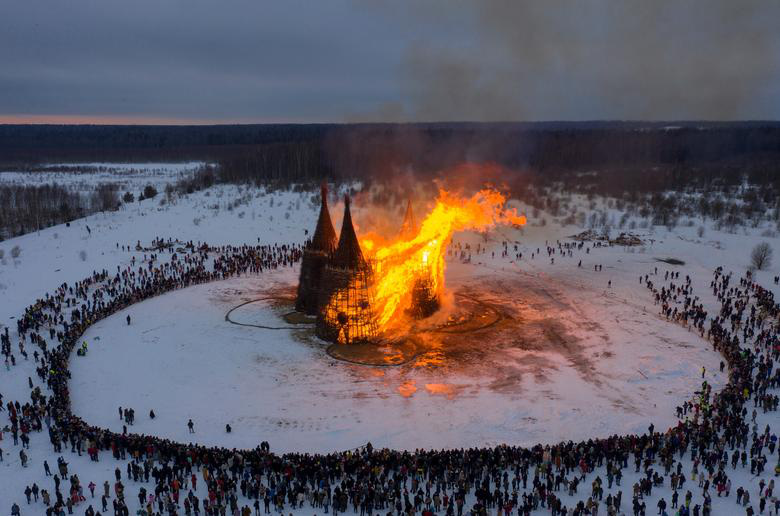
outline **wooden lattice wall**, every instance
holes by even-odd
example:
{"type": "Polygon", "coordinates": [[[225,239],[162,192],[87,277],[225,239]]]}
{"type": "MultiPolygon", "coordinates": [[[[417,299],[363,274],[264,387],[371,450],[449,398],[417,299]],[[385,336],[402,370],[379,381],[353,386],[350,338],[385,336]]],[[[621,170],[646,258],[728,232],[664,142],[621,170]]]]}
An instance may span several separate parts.
{"type": "Polygon", "coordinates": [[[372,283],[372,269],[367,265],[355,269],[326,266],[323,271],[322,286],[320,293],[320,307],[315,330],[318,337],[328,341],[348,344],[374,341],[379,333],[373,308],[372,283]]]}
{"type": "Polygon", "coordinates": [[[318,250],[306,249],[303,253],[297,294],[296,303],[296,310],[310,315],[314,315],[318,314],[320,294],[322,286],[322,277],[329,258],[327,254],[318,250]]]}

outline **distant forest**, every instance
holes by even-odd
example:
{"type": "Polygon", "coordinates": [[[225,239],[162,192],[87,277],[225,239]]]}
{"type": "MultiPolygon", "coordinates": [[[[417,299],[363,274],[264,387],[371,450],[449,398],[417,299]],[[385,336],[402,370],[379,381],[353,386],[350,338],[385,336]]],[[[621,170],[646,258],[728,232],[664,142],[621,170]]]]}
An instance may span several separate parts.
{"type": "MultiPolygon", "coordinates": [[[[116,161],[133,162],[203,160],[218,166],[199,174],[178,189],[187,193],[217,182],[278,184],[311,183],[323,180],[381,182],[409,172],[422,179],[435,178],[464,163],[493,163],[507,171],[501,179],[517,192],[535,195],[546,188],[610,196],[616,198],[690,189],[725,192],[745,182],[765,188],[761,206],[777,207],[780,188],[780,122],[711,123],[707,122],[599,122],[553,123],[319,124],[233,125],[205,126],[106,126],[0,125],[0,170],[33,170],[45,163],[116,161]]],[[[44,216],[25,214],[6,235],[61,222],[109,204],[109,192],[97,192],[87,208],[74,209],[77,204],[65,190],[19,190],[0,193],[5,206],[0,215],[7,221],[10,214],[29,206],[42,206],[54,196],[59,200],[44,216]]]]}
{"type": "Polygon", "coordinates": [[[379,179],[409,169],[420,175],[433,175],[464,162],[492,162],[512,170],[529,172],[539,181],[583,181],[581,172],[598,171],[598,177],[587,176],[601,188],[617,192],[627,189],[660,190],[719,179],[730,181],[749,170],[757,182],[777,181],[780,158],[780,123],[768,122],[714,123],[696,122],[676,123],[585,122],[579,123],[513,123],[245,125],[202,126],[98,126],[0,125],[0,168],[11,168],[45,162],[78,161],[164,161],[205,160],[221,164],[220,180],[232,182],[265,181],[297,182],[323,178],[340,179],[379,179]]]}

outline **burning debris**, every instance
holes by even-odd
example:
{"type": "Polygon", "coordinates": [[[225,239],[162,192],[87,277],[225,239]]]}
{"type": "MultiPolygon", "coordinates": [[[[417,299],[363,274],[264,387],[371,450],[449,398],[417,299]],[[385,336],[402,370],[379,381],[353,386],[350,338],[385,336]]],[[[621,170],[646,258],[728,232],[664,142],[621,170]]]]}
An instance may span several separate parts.
{"type": "MultiPolygon", "coordinates": [[[[428,261],[429,255],[424,253],[422,257],[422,261],[419,265],[412,289],[411,301],[410,306],[405,312],[416,319],[421,319],[426,318],[434,314],[440,307],[440,297],[431,280],[431,273],[428,261]]],[[[404,218],[398,237],[399,241],[409,241],[414,239],[417,235],[419,230],[414,217],[411,201],[409,198],[407,205],[404,218]]]]}
{"type": "Polygon", "coordinates": [[[427,271],[421,271],[421,274],[415,282],[412,288],[410,307],[407,309],[407,313],[416,319],[423,319],[429,317],[439,310],[441,303],[439,294],[435,289],[427,271]]]}
{"type": "Polygon", "coordinates": [[[337,247],[332,252],[335,235],[332,229],[323,190],[323,202],[315,234],[304,255],[296,306],[297,310],[317,313],[316,335],[325,340],[343,343],[372,342],[382,333],[404,320],[403,314],[418,319],[427,317],[438,311],[444,288],[445,253],[453,234],[458,231],[488,229],[499,223],[520,226],[525,224],[525,218],[514,210],[505,208],[506,198],[495,190],[485,189],[466,199],[442,190],[433,209],[418,228],[409,201],[403,222],[396,240],[383,246],[368,237],[359,242],[352,223],[349,198],[345,198],[345,213],[337,247]]]}
{"type": "Polygon", "coordinates": [[[372,259],[375,264],[375,300],[378,326],[383,330],[391,326],[392,322],[399,319],[397,315],[411,308],[412,313],[424,314],[437,305],[444,291],[445,254],[453,234],[458,231],[490,229],[497,224],[525,225],[525,218],[514,210],[505,208],[506,198],[500,193],[491,189],[483,189],[469,198],[464,198],[441,189],[433,210],[426,216],[413,239],[400,240],[384,246],[371,245],[372,259]]]}

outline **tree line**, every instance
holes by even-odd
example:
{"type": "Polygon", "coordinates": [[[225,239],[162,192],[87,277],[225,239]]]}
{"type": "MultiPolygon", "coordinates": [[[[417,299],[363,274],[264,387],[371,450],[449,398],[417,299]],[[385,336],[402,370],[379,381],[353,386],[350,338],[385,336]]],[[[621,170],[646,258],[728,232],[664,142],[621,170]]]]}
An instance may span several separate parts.
{"type": "Polygon", "coordinates": [[[78,193],[56,184],[47,184],[34,186],[22,185],[0,185],[0,240],[3,240],[70,221],[88,214],[98,207],[103,207],[102,202],[107,188],[103,187],[87,200],[78,193]]]}
{"type": "Polygon", "coordinates": [[[579,122],[574,123],[316,124],[221,125],[217,126],[102,126],[0,125],[0,167],[27,165],[32,163],[82,160],[167,161],[196,160],[222,162],[234,168],[226,177],[264,180],[290,176],[376,177],[410,168],[421,174],[429,174],[466,161],[493,162],[514,170],[531,170],[545,176],[561,176],[570,171],[632,167],[660,166],[682,170],[705,165],[777,160],[780,155],[780,123],[768,122],[710,123],[579,122]]]}
{"type": "MultiPolygon", "coordinates": [[[[707,123],[584,122],[580,123],[492,123],[249,125],[211,126],[94,126],[0,125],[0,169],[36,168],[44,163],[123,160],[127,162],[201,160],[214,164],[169,188],[180,193],[194,192],[218,182],[272,184],[282,187],[327,179],[333,181],[391,182],[406,173],[424,182],[444,177],[463,163],[492,163],[502,170],[500,181],[534,205],[543,207],[556,198],[543,194],[550,189],[616,198],[639,207],[651,204],[660,219],[668,221],[688,209],[691,198],[669,196],[668,192],[698,191],[722,194],[710,196],[696,208],[714,218],[737,217],[736,208],[749,217],[762,210],[777,208],[780,185],[780,123],[768,122],[707,123]],[[719,198],[733,198],[734,194],[744,197],[737,206],[725,204],[719,198]],[[755,191],[742,188],[744,182],[759,188],[755,191]]],[[[59,186],[40,187],[3,187],[2,225],[4,238],[118,205],[120,195],[100,190],[79,200],[59,186]]]]}

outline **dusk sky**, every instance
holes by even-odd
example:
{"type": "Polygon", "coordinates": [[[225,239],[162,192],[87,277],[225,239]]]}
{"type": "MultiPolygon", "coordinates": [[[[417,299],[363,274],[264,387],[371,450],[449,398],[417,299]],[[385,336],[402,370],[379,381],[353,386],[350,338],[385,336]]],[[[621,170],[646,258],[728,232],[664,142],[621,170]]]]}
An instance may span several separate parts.
{"type": "Polygon", "coordinates": [[[780,119],[780,2],[748,0],[578,1],[349,1],[345,0],[264,2],[257,0],[137,0],[121,2],[98,0],[41,1],[27,0],[0,2],[0,122],[111,123],[210,123],[489,120],[698,119],[780,119]]]}

